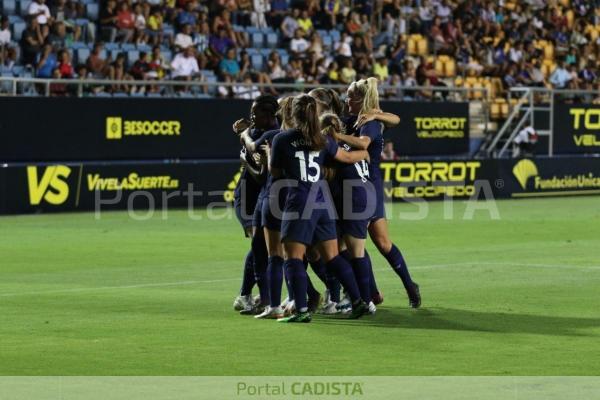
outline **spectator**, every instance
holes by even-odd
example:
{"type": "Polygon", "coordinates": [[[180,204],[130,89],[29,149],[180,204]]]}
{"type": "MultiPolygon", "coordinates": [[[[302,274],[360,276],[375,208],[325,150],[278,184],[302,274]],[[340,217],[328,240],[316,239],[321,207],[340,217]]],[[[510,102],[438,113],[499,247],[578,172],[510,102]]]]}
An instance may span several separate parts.
{"type": "Polygon", "coordinates": [[[47,36],[49,33],[49,27],[52,21],[52,19],[49,8],[45,3],[45,0],[36,0],[31,2],[27,12],[29,16],[36,19],[39,26],[44,36],[47,36]]]}
{"type": "Polygon", "coordinates": [[[102,34],[106,36],[109,42],[115,42],[117,34],[117,20],[118,20],[115,0],[108,0],[105,7],[102,10],[100,14],[100,21],[102,26],[101,30],[102,34]]]}
{"type": "Polygon", "coordinates": [[[39,58],[37,62],[36,69],[36,77],[41,78],[51,78],[55,69],[57,68],[58,64],[57,56],[53,52],[52,46],[49,44],[44,45],[42,53],[39,54],[39,58]]]}
{"type": "Polygon", "coordinates": [[[134,79],[139,80],[146,80],[146,75],[150,70],[150,65],[148,61],[148,54],[145,52],[140,52],[139,58],[135,62],[131,68],[130,73],[134,79]]]}
{"type": "Polygon", "coordinates": [[[179,51],[181,51],[193,45],[193,40],[191,35],[192,33],[192,26],[188,24],[183,26],[182,31],[178,33],[175,37],[174,44],[179,51]]]}
{"type": "Polygon", "coordinates": [[[294,8],[291,15],[287,15],[282,22],[280,28],[285,40],[288,41],[294,38],[299,27],[298,20],[300,14],[299,10],[294,8]]]}
{"type": "Polygon", "coordinates": [[[60,78],[65,79],[69,79],[73,78],[74,71],[73,67],[71,63],[71,58],[69,52],[66,50],[61,50],[59,53],[59,60],[58,69],[60,73],[60,78]]]}
{"type": "Polygon", "coordinates": [[[11,41],[11,33],[8,18],[5,16],[3,16],[0,21],[0,66],[4,65],[4,61],[7,57],[8,47],[11,41]]]}
{"type": "Polygon", "coordinates": [[[56,49],[60,49],[64,48],[69,47],[72,41],[72,37],[67,37],[66,27],[64,23],[60,22],[56,22],[53,26],[52,33],[48,36],[47,41],[56,49]]]}
{"type": "Polygon", "coordinates": [[[571,79],[571,74],[566,70],[564,60],[560,60],[558,65],[550,77],[549,82],[556,88],[560,89],[564,88],[571,79]]]}
{"type": "Polygon", "coordinates": [[[234,42],[228,37],[225,28],[220,28],[216,36],[214,35],[209,39],[209,43],[210,49],[219,62],[224,56],[229,48],[235,47],[234,42]]]}
{"type": "Polygon", "coordinates": [[[400,158],[396,153],[394,149],[394,145],[393,141],[389,140],[386,140],[381,155],[381,159],[384,161],[396,161],[400,159],[400,158]]]}
{"type": "Polygon", "coordinates": [[[170,68],[170,66],[165,60],[160,51],[160,47],[154,46],[152,52],[151,60],[149,63],[149,70],[146,77],[153,79],[162,79],[170,68]]]}
{"type": "Polygon", "coordinates": [[[232,82],[236,80],[240,72],[240,66],[236,59],[236,51],[234,48],[230,48],[227,52],[226,57],[222,59],[219,65],[219,71],[222,79],[226,82],[232,82]]]}
{"type": "Polygon", "coordinates": [[[269,0],[253,0],[254,10],[251,17],[252,25],[258,28],[267,28],[266,13],[270,12],[271,5],[269,0]]]}
{"type": "Polygon", "coordinates": [[[32,64],[35,62],[37,54],[40,52],[47,36],[38,24],[37,18],[31,16],[28,28],[23,31],[21,41],[21,47],[23,51],[23,58],[24,64],[32,64]]]}
{"type": "MultiPolygon", "coordinates": [[[[71,36],[73,41],[79,41],[81,36],[82,31],[81,27],[77,25],[76,20],[78,17],[76,10],[72,7],[68,7],[65,0],[56,0],[53,7],[50,9],[54,22],[54,26],[56,29],[56,24],[60,23],[64,24],[66,32],[71,36]]],[[[95,25],[91,22],[87,24],[88,32],[88,39],[93,42],[95,35],[95,25]]]]}
{"type": "Polygon", "coordinates": [[[233,86],[233,91],[234,97],[242,99],[251,100],[255,99],[261,95],[261,92],[257,86],[253,84],[252,79],[250,75],[245,75],[242,82],[244,85],[233,86]]]}
{"type": "Polygon", "coordinates": [[[309,45],[308,41],[304,37],[304,31],[300,28],[298,28],[295,33],[294,38],[290,42],[290,51],[293,56],[298,57],[304,57],[306,52],[308,49],[309,45]]]}
{"type": "Polygon", "coordinates": [[[198,76],[200,72],[196,58],[194,56],[194,51],[193,47],[187,47],[184,51],[177,54],[171,63],[172,74],[171,75],[173,79],[178,80],[185,80],[189,81],[198,76]]]}
{"type": "Polygon", "coordinates": [[[135,42],[138,44],[144,44],[148,42],[148,37],[146,33],[147,29],[146,19],[143,12],[142,7],[140,3],[136,3],[134,9],[134,16],[135,38],[135,42]]]}
{"type": "Polygon", "coordinates": [[[355,69],[353,67],[352,59],[346,59],[344,62],[344,66],[341,70],[339,76],[340,83],[349,84],[357,79],[356,78],[357,73],[355,69]]]}
{"type": "Polygon", "coordinates": [[[91,53],[86,62],[87,69],[94,79],[100,79],[104,78],[109,75],[110,57],[102,57],[103,49],[103,43],[96,43],[91,53]]]}
{"type": "MultiPolygon", "coordinates": [[[[65,84],[63,83],[54,82],[49,85],[50,96],[55,97],[62,97],[66,95],[67,93],[67,88],[65,84]]],[[[60,69],[56,68],[52,71],[52,75],[51,78],[54,79],[61,79],[61,74],[60,69]]]]}
{"type": "Polygon", "coordinates": [[[297,19],[298,26],[303,29],[303,30],[306,34],[310,34],[314,28],[313,25],[312,20],[309,15],[307,10],[303,10],[300,15],[297,19]]]}
{"type": "Polygon", "coordinates": [[[385,57],[378,57],[373,67],[373,75],[378,78],[381,82],[385,82],[387,81],[389,77],[389,73],[388,69],[387,60],[385,57]]]}
{"type": "Polygon", "coordinates": [[[120,6],[117,16],[116,24],[117,28],[116,39],[122,42],[128,43],[132,41],[134,35],[135,23],[135,18],[134,14],[130,11],[129,6],[126,2],[122,2],[120,6]]]}
{"type": "Polygon", "coordinates": [[[180,29],[184,27],[182,26],[189,25],[194,26],[197,22],[197,17],[194,11],[194,5],[195,7],[194,1],[188,1],[185,5],[185,9],[181,10],[177,16],[177,24],[180,29]]]}
{"type": "Polygon", "coordinates": [[[147,26],[146,33],[149,39],[149,42],[154,46],[162,42],[163,38],[163,23],[164,19],[160,8],[155,6],[151,9],[151,13],[148,18],[146,26],[147,26]]]}

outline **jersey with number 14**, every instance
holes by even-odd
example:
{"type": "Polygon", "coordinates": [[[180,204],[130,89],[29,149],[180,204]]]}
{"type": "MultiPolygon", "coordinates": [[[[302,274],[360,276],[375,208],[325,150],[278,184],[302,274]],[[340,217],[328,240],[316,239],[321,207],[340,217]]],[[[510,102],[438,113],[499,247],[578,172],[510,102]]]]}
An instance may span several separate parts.
{"type": "MultiPolygon", "coordinates": [[[[332,138],[326,136],[326,141],[325,148],[321,150],[312,150],[312,143],[306,141],[299,130],[293,129],[282,132],[276,136],[273,142],[271,160],[271,167],[283,170],[283,178],[296,181],[297,185],[288,187],[288,193],[286,201],[286,208],[289,206],[295,206],[304,207],[311,189],[315,183],[323,180],[323,166],[328,156],[334,159],[338,146],[332,138]]],[[[323,196],[318,196],[315,201],[323,201],[323,196]]]]}

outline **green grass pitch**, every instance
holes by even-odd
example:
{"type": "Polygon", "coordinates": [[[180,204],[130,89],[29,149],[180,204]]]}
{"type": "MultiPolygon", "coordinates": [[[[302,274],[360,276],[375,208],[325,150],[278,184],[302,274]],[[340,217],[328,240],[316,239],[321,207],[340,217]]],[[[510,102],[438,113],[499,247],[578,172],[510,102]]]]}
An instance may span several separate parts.
{"type": "Polygon", "coordinates": [[[398,214],[417,210],[414,204],[394,205],[390,234],[405,254],[415,280],[421,285],[424,302],[422,310],[408,310],[406,296],[399,280],[375,249],[369,245],[380,288],[386,297],[376,316],[354,321],[317,316],[310,325],[284,325],[241,316],[232,310],[232,301],[239,288],[243,257],[249,246],[235,218],[191,220],[185,211],[170,211],[165,221],[160,213],[150,220],[135,221],[122,212],[105,213],[99,221],[91,213],[0,217],[0,375],[598,375],[600,347],[600,197],[497,201],[500,219],[494,221],[486,211],[476,211],[473,220],[462,220],[467,202],[454,202],[454,218],[444,218],[444,203],[429,203],[429,215],[423,220],[398,219],[398,214]]]}

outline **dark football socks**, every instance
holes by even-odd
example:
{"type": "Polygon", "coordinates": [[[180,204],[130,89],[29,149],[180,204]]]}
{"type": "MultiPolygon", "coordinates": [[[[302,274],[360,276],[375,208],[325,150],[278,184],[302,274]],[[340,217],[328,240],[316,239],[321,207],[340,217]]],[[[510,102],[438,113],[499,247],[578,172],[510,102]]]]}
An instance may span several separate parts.
{"type": "Polygon", "coordinates": [[[338,255],[328,262],[327,265],[328,270],[333,272],[343,287],[348,293],[350,297],[353,302],[361,298],[360,293],[356,279],[353,272],[352,267],[342,256],[338,255]]]}
{"type": "Polygon", "coordinates": [[[370,280],[370,276],[369,265],[365,257],[352,259],[352,269],[354,273],[355,278],[359,288],[361,298],[368,304],[371,300],[370,280]]]}
{"type": "Polygon", "coordinates": [[[254,262],[253,257],[252,250],[249,250],[246,256],[244,265],[242,285],[240,291],[240,296],[245,296],[250,295],[255,284],[254,267],[254,262]]]}
{"type": "Polygon", "coordinates": [[[296,310],[299,312],[305,312],[308,310],[307,303],[307,276],[303,261],[299,259],[289,259],[284,262],[284,266],[290,279],[295,302],[296,310]]]}
{"type": "Polygon", "coordinates": [[[267,274],[269,278],[270,298],[270,303],[271,307],[278,307],[281,303],[281,296],[283,276],[283,265],[284,261],[282,257],[276,256],[271,256],[268,260],[267,274]]]}
{"type": "Polygon", "coordinates": [[[392,248],[388,254],[384,255],[390,265],[396,273],[401,279],[405,288],[408,289],[413,283],[410,275],[405,261],[401,253],[397,247],[392,243],[392,248]]]}

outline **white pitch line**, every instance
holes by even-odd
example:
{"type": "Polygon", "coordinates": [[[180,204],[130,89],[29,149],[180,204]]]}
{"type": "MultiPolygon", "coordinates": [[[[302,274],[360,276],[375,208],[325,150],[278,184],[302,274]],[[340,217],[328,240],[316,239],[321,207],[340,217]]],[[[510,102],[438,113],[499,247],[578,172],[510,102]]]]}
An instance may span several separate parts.
{"type": "MultiPolygon", "coordinates": [[[[130,289],[156,287],[177,286],[213,283],[236,281],[240,280],[240,277],[214,280],[201,280],[185,281],[165,283],[154,283],[130,285],[118,286],[108,286],[51,290],[45,291],[36,291],[0,294],[0,297],[13,297],[27,295],[37,295],[50,294],[71,293],[110,290],[130,289]]],[[[579,268],[591,270],[600,270],[600,266],[569,265],[563,264],[538,264],[522,263],[500,262],[475,262],[422,265],[411,266],[411,269],[433,269],[460,266],[490,266],[494,265],[501,266],[514,266],[538,268],[558,268],[562,269],[569,268],[579,268]]],[[[378,268],[374,271],[389,271],[391,268],[378,268]]]]}

